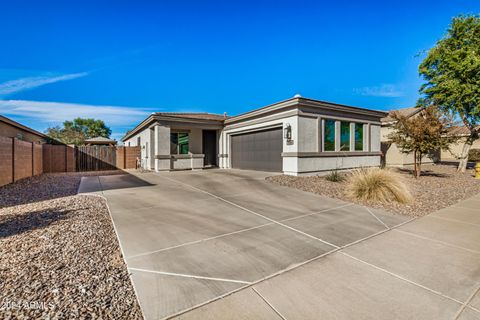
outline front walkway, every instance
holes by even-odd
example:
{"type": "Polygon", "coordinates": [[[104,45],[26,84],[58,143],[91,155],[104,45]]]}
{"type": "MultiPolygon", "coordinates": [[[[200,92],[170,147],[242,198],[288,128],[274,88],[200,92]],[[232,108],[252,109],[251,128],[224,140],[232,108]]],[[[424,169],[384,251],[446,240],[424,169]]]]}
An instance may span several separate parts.
{"type": "MultiPolygon", "coordinates": [[[[107,200],[146,319],[155,319],[176,316],[180,319],[471,319],[480,319],[480,195],[420,219],[408,222],[404,218],[295,190],[267,184],[262,173],[214,170],[202,172],[183,172],[100,178],[101,191],[107,200]]],[[[95,191],[95,181],[87,178],[81,186],[85,191],[95,191]]]]}

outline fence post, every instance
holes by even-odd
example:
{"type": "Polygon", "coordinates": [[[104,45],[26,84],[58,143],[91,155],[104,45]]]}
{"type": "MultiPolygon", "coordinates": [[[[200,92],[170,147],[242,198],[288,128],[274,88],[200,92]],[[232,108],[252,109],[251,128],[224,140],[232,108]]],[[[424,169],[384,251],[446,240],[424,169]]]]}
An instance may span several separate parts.
{"type": "Polygon", "coordinates": [[[32,146],[31,150],[32,152],[32,177],[33,177],[35,172],[34,167],[34,155],[35,157],[34,150],[34,143],[33,141],[31,142],[32,146]]]}
{"type": "Polygon", "coordinates": [[[12,183],[15,182],[15,139],[16,138],[12,137],[12,183]]]}
{"type": "Polygon", "coordinates": [[[127,163],[126,158],[126,148],[124,145],[123,150],[124,155],[123,159],[124,161],[123,165],[123,169],[127,169],[126,166],[127,163]]]}
{"type": "Polygon", "coordinates": [[[68,154],[67,156],[68,150],[67,151],[68,147],[67,145],[66,145],[64,145],[65,149],[65,172],[68,172],[68,154]]]}

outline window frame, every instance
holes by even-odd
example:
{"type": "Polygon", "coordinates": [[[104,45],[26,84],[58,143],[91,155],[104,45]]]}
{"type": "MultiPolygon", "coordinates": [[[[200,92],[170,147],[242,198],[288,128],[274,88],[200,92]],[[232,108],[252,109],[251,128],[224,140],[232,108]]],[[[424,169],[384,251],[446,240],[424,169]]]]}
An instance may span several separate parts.
{"type": "Polygon", "coordinates": [[[337,120],[329,118],[325,118],[322,122],[323,126],[322,145],[322,151],[325,152],[335,152],[336,150],[336,122],[337,120]],[[333,122],[333,150],[327,150],[326,145],[327,147],[326,140],[326,136],[327,122],[328,122],[331,121],[333,122]]]}
{"type": "Polygon", "coordinates": [[[365,131],[366,133],[365,126],[366,128],[365,123],[355,122],[354,121],[353,134],[353,151],[357,152],[361,152],[365,150],[365,131]],[[357,150],[357,139],[356,135],[357,131],[357,125],[360,129],[361,127],[361,136],[360,140],[361,144],[361,149],[359,150],[357,150]]]}
{"type": "Polygon", "coordinates": [[[339,140],[339,149],[337,149],[341,152],[347,152],[352,151],[351,148],[351,135],[352,131],[351,126],[351,122],[349,121],[339,121],[339,131],[340,135],[339,140]],[[349,128],[348,129],[348,134],[346,134],[347,140],[342,139],[343,137],[342,129],[345,127],[349,128]],[[343,149],[342,151],[342,146],[346,146],[347,150],[343,149]]]}
{"type": "Polygon", "coordinates": [[[321,152],[364,152],[368,151],[367,144],[368,146],[367,136],[369,129],[368,122],[363,122],[351,120],[330,118],[322,118],[321,124],[322,128],[321,129],[322,135],[320,143],[321,143],[321,152]],[[327,123],[331,124],[334,123],[332,127],[334,136],[333,139],[333,149],[327,149],[326,139],[327,123]],[[357,126],[361,128],[362,134],[361,139],[361,143],[362,149],[357,151],[357,147],[356,130],[357,126]],[[344,130],[348,126],[349,130],[348,139],[348,143],[345,139],[346,135],[344,135],[344,150],[341,149],[342,145],[342,123],[344,130]]]}

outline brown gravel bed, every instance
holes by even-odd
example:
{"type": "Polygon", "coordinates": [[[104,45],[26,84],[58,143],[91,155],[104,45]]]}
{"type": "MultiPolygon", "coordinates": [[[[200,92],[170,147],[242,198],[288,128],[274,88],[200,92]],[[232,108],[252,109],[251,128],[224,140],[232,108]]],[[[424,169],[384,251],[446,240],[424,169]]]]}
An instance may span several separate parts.
{"type": "Polygon", "coordinates": [[[348,198],[344,193],[346,181],[338,182],[331,182],[320,176],[302,177],[298,177],[282,175],[277,176],[267,177],[267,181],[281,185],[291,187],[329,197],[336,198],[365,205],[370,207],[383,209],[390,212],[415,217],[422,216],[446,207],[480,193],[480,181],[473,178],[473,170],[469,170],[465,173],[457,173],[455,167],[444,165],[429,165],[423,167],[421,178],[415,179],[411,173],[411,169],[391,169],[399,173],[415,199],[413,203],[405,205],[394,202],[386,203],[380,203],[364,202],[348,198]]]}
{"type": "Polygon", "coordinates": [[[142,315],[126,268],[104,199],[100,197],[81,195],[67,196],[77,190],[80,175],[68,174],[58,179],[57,175],[40,176],[0,189],[1,204],[5,207],[0,208],[0,319],[141,319],[142,315]],[[48,189],[59,198],[33,202],[36,196],[27,194],[36,189],[40,195],[37,200],[44,198],[44,189],[48,189]],[[21,202],[31,202],[14,206],[13,198],[19,198],[21,202]],[[18,185],[28,183],[30,187],[22,188],[18,185]],[[23,194],[9,195],[9,192],[20,192],[23,194]],[[23,196],[28,197],[28,201],[22,200],[23,196]]]}

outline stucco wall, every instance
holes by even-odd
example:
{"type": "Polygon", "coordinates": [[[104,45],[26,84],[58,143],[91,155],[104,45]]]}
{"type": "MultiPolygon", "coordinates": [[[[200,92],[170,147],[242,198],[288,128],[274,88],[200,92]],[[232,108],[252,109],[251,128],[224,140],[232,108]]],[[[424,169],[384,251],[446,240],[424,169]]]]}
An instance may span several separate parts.
{"type": "Polygon", "coordinates": [[[6,123],[0,121],[0,136],[20,139],[25,141],[32,142],[43,142],[46,140],[42,137],[38,136],[26,131],[6,123]]]}
{"type": "Polygon", "coordinates": [[[298,122],[297,128],[298,132],[297,136],[298,146],[297,148],[298,152],[319,152],[319,141],[321,125],[318,118],[308,117],[304,117],[300,116],[296,118],[298,122]]]}
{"type": "MultiPolygon", "coordinates": [[[[230,136],[235,133],[246,132],[277,126],[285,127],[288,122],[292,129],[292,142],[288,144],[286,139],[283,139],[283,152],[287,154],[290,153],[318,153],[321,149],[322,139],[321,120],[323,117],[295,115],[290,115],[287,111],[284,118],[279,119],[277,114],[273,115],[278,118],[270,121],[267,116],[260,124],[258,119],[252,124],[246,121],[237,127],[226,126],[222,133],[221,142],[222,148],[220,153],[230,154],[230,136]]],[[[326,157],[321,155],[305,157],[299,156],[284,156],[282,160],[284,173],[293,175],[304,174],[316,174],[320,172],[328,172],[336,169],[340,170],[361,167],[380,166],[380,156],[376,155],[348,155],[347,151],[344,156],[334,157],[326,157]]],[[[380,138],[381,134],[380,125],[372,123],[369,125],[364,125],[364,152],[380,151],[380,138]],[[370,131],[366,129],[370,127],[370,131]]],[[[230,159],[227,157],[221,161],[221,168],[231,168],[230,159]]],[[[336,119],[333,115],[328,115],[328,119],[336,119]]],[[[362,120],[358,120],[362,123],[367,123],[370,121],[362,120]]]]}
{"type": "MultiPolygon", "coordinates": [[[[167,124],[159,123],[143,130],[137,134],[124,141],[125,146],[137,146],[138,137],[140,137],[142,167],[146,169],[160,171],[165,170],[191,168],[193,162],[190,160],[187,161],[182,159],[174,164],[173,166],[171,158],[165,158],[166,156],[170,156],[170,136],[171,132],[189,132],[189,152],[195,154],[201,154],[203,147],[203,133],[201,128],[182,128],[182,126],[175,126],[171,127],[167,124]],[[157,160],[156,156],[160,156],[157,160]]],[[[194,159],[194,167],[198,169],[198,163],[204,159],[194,159]]]]}
{"type": "MultiPolygon", "coordinates": [[[[263,118],[261,124],[256,121],[245,121],[240,124],[242,125],[227,125],[222,131],[220,135],[220,154],[226,155],[230,155],[231,135],[237,133],[250,132],[267,128],[280,127],[284,128],[288,123],[291,127],[292,133],[292,143],[288,145],[286,139],[283,139],[283,152],[297,152],[299,143],[298,122],[298,115],[290,116],[291,112],[285,112],[283,113],[278,113],[273,116],[263,118]]],[[[231,168],[231,160],[229,156],[220,158],[219,166],[222,168],[231,168]]],[[[283,162],[284,170],[294,164],[290,162],[283,162]]],[[[293,171],[293,168],[289,169],[293,171]]]]}
{"type": "Polygon", "coordinates": [[[124,146],[140,146],[141,148],[140,155],[141,153],[141,164],[143,168],[148,170],[154,168],[151,168],[151,153],[152,149],[151,133],[149,128],[146,129],[133,136],[124,142],[124,146]],[[138,137],[140,137],[140,145],[138,145],[138,137]]]}
{"type": "MultiPolygon", "coordinates": [[[[384,153],[385,161],[385,166],[397,167],[401,167],[406,165],[410,165],[414,164],[414,158],[413,154],[406,154],[401,152],[401,151],[395,143],[390,143],[388,137],[389,134],[393,132],[393,128],[389,126],[381,126],[381,132],[382,152],[384,153]]],[[[422,158],[422,163],[432,163],[436,161],[437,156],[434,154],[432,155],[427,155],[422,158]]]]}
{"type": "MultiPolygon", "coordinates": [[[[453,161],[458,160],[458,158],[461,154],[466,138],[461,138],[457,143],[450,145],[450,147],[451,151],[441,151],[441,155],[440,156],[442,161],[453,161]]],[[[480,139],[479,139],[475,141],[474,142],[472,146],[472,149],[480,149],[480,139]]]]}
{"type": "Polygon", "coordinates": [[[326,174],[334,170],[345,170],[363,167],[376,167],[380,166],[380,156],[349,156],[345,157],[303,157],[297,158],[297,171],[286,171],[283,173],[293,175],[309,175],[326,174]]]}

